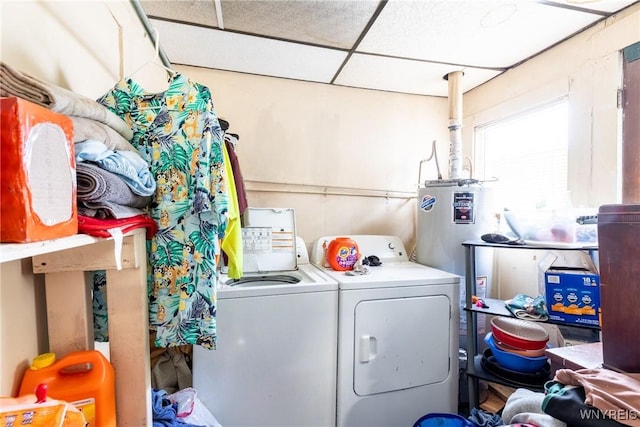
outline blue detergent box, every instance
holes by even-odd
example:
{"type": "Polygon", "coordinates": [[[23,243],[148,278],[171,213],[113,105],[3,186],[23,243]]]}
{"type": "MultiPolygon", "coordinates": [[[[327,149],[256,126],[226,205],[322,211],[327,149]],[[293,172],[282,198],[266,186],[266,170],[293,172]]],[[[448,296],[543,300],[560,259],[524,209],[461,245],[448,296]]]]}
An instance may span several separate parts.
{"type": "Polygon", "coordinates": [[[600,326],[600,279],[597,269],[589,256],[585,253],[581,253],[569,263],[564,256],[557,256],[544,271],[544,293],[550,320],[568,324],[591,325],[595,327],[600,326]]]}

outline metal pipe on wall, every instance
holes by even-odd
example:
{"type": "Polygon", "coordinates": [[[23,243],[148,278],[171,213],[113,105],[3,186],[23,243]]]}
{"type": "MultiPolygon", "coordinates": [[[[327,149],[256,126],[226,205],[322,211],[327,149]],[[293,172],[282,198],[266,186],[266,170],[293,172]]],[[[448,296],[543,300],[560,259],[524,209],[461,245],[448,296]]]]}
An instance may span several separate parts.
{"type": "Polygon", "coordinates": [[[161,46],[158,45],[158,41],[156,38],[156,33],[150,22],[139,1],[140,0],[129,0],[142,24],[151,41],[153,46],[158,46],[158,54],[161,61],[164,66],[168,68],[172,68],[172,65],[164,51],[161,46]]]}
{"type": "Polygon", "coordinates": [[[462,149],[462,137],[461,133],[462,127],[462,90],[461,79],[463,75],[462,71],[449,72],[445,77],[448,82],[449,118],[448,128],[450,133],[449,173],[449,179],[455,180],[462,177],[462,166],[463,162],[462,149]]]}
{"type": "Polygon", "coordinates": [[[370,189],[364,188],[342,187],[338,187],[322,185],[285,183],[266,181],[245,180],[246,190],[250,191],[266,193],[270,192],[277,193],[286,193],[297,194],[343,196],[365,197],[391,199],[400,199],[415,200],[415,193],[406,191],[398,190],[370,189]]]}

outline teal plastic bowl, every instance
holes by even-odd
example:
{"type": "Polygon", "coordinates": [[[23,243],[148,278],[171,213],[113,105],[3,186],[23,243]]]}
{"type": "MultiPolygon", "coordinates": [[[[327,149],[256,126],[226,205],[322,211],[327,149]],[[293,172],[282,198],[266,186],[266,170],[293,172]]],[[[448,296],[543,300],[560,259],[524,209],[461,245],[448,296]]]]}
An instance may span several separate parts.
{"type": "Polygon", "coordinates": [[[492,331],[486,334],[484,339],[485,343],[491,348],[493,355],[500,366],[510,370],[525,373],[534,373],[540,371],[545,365],[547,361],[547,356],[533,357],[528,357],[502,350],[496,346],[494,340],[492,331]]]}
{"type": "Polygon", "coordinates": [[[413,427],[474,427],[474,424],[466,419],[456,414],[440,413],[432,413],[422,416],[419,420],[414,423],[413,427]]]}

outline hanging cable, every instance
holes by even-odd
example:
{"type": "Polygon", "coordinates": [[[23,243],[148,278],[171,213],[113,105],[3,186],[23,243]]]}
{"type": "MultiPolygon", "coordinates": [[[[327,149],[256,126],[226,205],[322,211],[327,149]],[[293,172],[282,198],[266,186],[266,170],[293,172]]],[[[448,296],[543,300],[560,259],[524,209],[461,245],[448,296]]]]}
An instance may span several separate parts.
{"type": "Polygon", "coordinates": [[[422,174],[422,168],[423,164],[430,161],[434,158],[435,158],[437,174],[437,179],[442,181],[442,177],[439,165],[436,148],[436,140],[433,140],[432,145],[432,151],[429,157],[429,158],[421,160],[419,166],[418,186],[419,184],[420,186],[422,182],[421,178],[422,174]]]}

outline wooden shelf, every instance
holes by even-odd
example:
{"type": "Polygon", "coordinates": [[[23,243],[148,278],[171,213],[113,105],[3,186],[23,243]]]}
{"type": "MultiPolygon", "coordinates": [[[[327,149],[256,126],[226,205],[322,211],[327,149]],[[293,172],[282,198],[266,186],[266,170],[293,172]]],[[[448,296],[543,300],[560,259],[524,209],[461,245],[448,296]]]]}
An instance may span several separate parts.
{"type": "Polygon", "coordinates": [[[516,388],[507,386],[500,384],[488,382],[487,399],[480,404],[480,408],[490,412],[498,414],[504,407],[510,395],[515,392],[516,388]]]}
{"type": "Polygon", "coordinates": [[[85,234],[77,234],[72,236],[51,240],[27,243],[4,243],[0,244],[0,263],[23,259],[39,255],[66,250],[83,246],[90,245],[103,240],[109,240],[90,236],[85,234]]]}
{"type": "Polygon", "coordinates": [[[515,249],[538,250],[568,250],[591,251],[598,251],[598,245],[596,244],[574,243],[552,242],[542,242],[526,241],[525,245],[488,243],[481,240],[467,240],[462,243],[463,246],[486,247],[498,248],[515,249]]]}

